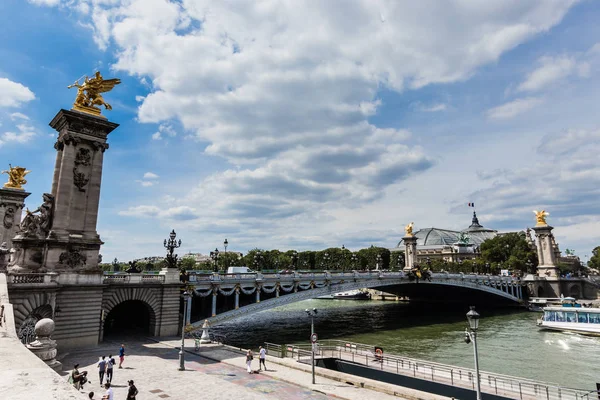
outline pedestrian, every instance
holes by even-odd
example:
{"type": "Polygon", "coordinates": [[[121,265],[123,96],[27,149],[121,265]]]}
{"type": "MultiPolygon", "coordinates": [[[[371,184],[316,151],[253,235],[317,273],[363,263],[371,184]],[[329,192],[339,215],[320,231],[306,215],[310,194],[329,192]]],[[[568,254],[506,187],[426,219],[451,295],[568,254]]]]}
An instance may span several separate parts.
{"type": "Polygon", "coordinates": [[[135,385],[133,380],[129,380],[128,382],[129,386],[127,400],[136,400],[136,397],[138,393],[138,391],[135,385]]]}
{"type": "Polygon", "coordinates": [[[106,376],[107,382],[111,383],[112,382],[113,374],[113,368],[116,363],[115,359],[111,356],[113,355],[109,355],[107,362],[106,376]]]}
{"type": "Polygon", "coordinates": [[[253,355],[251,350],[248,350],[246,357],[247,370],[250,375],[252,373],[251,364],[253,359],[253,355]]]}
{"type": "Polygon", "coordinates": [[[105,359],[107,357],[103,356],[102,356],[97,366],[98,366],[99,376],[100,385],[102,388],[103,382],[103,381],[107,366],[107,363],[105,359]]]}
{"type": "Polygon", "coordinates": [[[106,382],[105,387],[107,389],[105,394],[102,398],[102,400],[114,400],[113,389],[112,391],[111,384],[106,382]]]}
{"type": "Polygon", "coordinates": [[[264,366],[265,371],[267,371],[266,364],[265,365],[266,353],[266,349],[261,346],[259,348],[259,370],[262,370],[262,366],[264,366]]]}
{"type": "Polygon", "coordinates": [[[124,344],[121,344],[121,346],[119,350],[119,359],[120,357],[119,367],[117,368],[122,369],[122,365],[124,361],[125,355],[125,351],[124,344]]]}

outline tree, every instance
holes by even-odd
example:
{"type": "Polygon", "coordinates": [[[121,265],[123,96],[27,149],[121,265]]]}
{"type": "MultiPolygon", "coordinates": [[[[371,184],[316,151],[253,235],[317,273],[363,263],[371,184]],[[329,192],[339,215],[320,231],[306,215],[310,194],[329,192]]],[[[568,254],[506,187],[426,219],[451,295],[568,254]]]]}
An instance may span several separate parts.
{"type": "Polygon", "coordinates": [[[588,262],[588,266],[589,268],[600,269],[600,246],[596,246],[592,251],[592,256],[588,262]]]}
{"type": "Polygon", "coordinates": [[[535,249],[530,246],[526,239],[525,232],[514,232],[500,235],[491,239],[487,239],[480,245],[481,259],[486,263],[490,265],[490,269],[497,269],[498,264],[507,269],[519,270],[525,273],[533,273],[538,264],[537,255],[535,249]]]}
{"type": "Polygon", "coordinates": [[[181,260],[181,270],[192,270],[196,268],[196,262],[194,258],[192,257],[183,257],[181,260]]]}

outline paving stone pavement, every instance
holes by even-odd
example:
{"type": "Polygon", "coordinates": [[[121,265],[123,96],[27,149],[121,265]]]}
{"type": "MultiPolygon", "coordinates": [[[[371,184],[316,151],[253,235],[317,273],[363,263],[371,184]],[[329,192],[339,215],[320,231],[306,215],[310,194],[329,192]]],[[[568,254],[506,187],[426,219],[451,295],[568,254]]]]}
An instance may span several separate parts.
{"type": "MultiPolygon", "coordinates": [[[[363,389],[348,387],[342,383],[318,377],[318,385],[310,385],[310,374],[283,366],[273,364],[269,372],[258,374],[250,374],[246,372],[243,355],[225,351],[217,347],[213,348],[207,347],[203,348],[207,357],[211,357],[211,351],[221,362],[186,352],[185,357],[186,371],[178,371],[179,359],[178,341],[174,340],[158,342],[136,342],[125,340],[126,355],[123,369],[114,368],[113,387],[115,400],[125,399],[128,387],[127,381],[132,378],[139,391],[138,400],[171,399],[186,399],[199,396],[203,398],[222,399],[324,399],[338,398],[353,399],[399,399],[394,396],[363,389]]],[[[103,342],[100,346],[88,350],[71,353],[62,358],[65,380],[76,362],[80,364],[80,371],[87,370],[91,383],[86,384],[83,392],[95,391],[95,399],[100,399],[105,391],[100,385],[96,366],[100,356],[117,355],[120,342],[103,342]]],[[[255,356],[254,365],[258,367],[258,360],[255,356]]]]}

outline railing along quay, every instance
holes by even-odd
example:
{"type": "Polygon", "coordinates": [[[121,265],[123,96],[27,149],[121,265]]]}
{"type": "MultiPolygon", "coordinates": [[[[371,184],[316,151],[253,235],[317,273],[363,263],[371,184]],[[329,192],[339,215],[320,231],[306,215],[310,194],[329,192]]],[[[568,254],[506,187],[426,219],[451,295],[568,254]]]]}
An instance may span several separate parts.
{"type": "MultiPolygon", "coordinates": [[[[375,346],[337,340],[321,340],[318,346],[318,351],[315,356],[321,358],[334,358],[359,364],[375,369],[461,388],[475,390],[475,371],[471,369],[395,355],[388,354],[376,355],[375,346]]],[[[523,400],[543,399],[550,400],[590,400],[598,398],[598,392],[585,389],[566,388],[555,384],[511,376],[480,371],[480,382],[482,392],[523,400]]],[[[276,354],[310,363],[311,351],[311,344],[287,344],[281,348],[274,344],[269,343],[267,348],[272,348],[276,354]]]]}

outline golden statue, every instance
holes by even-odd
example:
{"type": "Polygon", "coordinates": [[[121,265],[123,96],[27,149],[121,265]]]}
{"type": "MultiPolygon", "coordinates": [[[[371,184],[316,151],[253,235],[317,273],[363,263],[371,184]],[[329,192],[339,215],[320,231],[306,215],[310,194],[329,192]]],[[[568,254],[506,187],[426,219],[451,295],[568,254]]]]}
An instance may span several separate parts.
{"type": "Polygon", "coordinates": [[[73,84],[68,86],[69,89],[75,87],[79,89],[72,109],[78,111],[90,114],[97,116],[101,116],[101,109],[95,106],[103,106],[108,110],[112,110],[112,106],[104,101],[101,93],[107,92],[113,89],[114,86],[121,83],[120,79],[104,79],[98,70],[93,78],[85,77],[84,81],[81,85],[78,80],[73,84]]]}
{"type": "Polygon", "coordinates": [[[550,215],[549,213],[544,210],[540,211],[534,210],[533,213],[535,213],[536,217],[536,222],[537,220],[536,226],[543,226],[547,225],[546,218],[546,216],[550,215]]]}
{"type": "Polygon", "coordinates": [[[4,170],[1,172],[2,174],[6,173],[9,177],[9,181],[3,185],[6,188],[24,190],[24,188],[20,185],[24,185],[28,182],[24,178],[27,174],[31,172],[25,168],[17,166],[13,167],[9,163],[9,170],[4,170]]]}
{"type": "Polygon", "coordinates": [[[412,222],[406,226],[405,229],[406,236],[410,236],[410,237],[414,236],[413,234],[413,230],[414,222],[412,222]]]}

